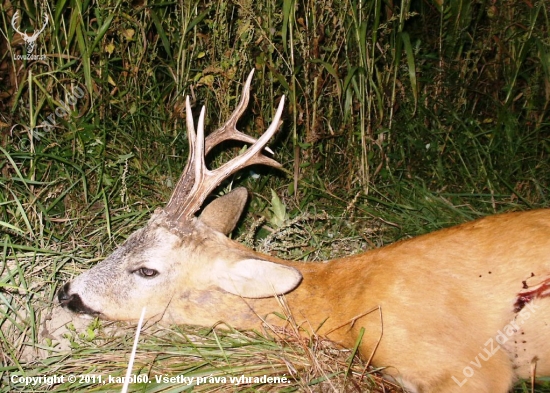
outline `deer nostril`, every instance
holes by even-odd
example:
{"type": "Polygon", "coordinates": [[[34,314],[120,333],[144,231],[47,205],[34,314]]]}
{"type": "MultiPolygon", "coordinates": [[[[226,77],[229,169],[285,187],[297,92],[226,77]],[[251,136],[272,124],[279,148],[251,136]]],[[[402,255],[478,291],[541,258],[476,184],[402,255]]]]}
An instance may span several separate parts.
{"type": "Polygon", "coordinates": [[[70,288],[70,283],[66,283],[63,287],[59,289],[57,294],[58,300],[61,306],[75,313],[82,314],[86,314],[92,316],[96,316],[100,315],[100,312],[96,311],[84,304],[84,303],[80,297],[77,293],[73,294],[69,294],[70,288]]]}
{"type": "Polygon", "coordinates": [[[70,283],[66,283],[63,287],[59,289],[58,294],[57,293],[59,303],[63,306],[68,304],[73,298],[73,295],[69,295],[70,283]]]}

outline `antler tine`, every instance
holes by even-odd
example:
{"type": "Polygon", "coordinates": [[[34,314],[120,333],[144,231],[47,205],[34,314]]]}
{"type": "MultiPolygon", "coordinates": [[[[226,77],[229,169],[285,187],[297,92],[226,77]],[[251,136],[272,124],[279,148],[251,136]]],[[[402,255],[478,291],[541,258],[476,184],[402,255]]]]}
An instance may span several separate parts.
{"type": "Polygon", "coordinates": [[[189,151],[188,160],[183,172],[175,186],[170,199],[164,209],[164,212],[170,215],[177,215],[178,207],[184,204],[187,197],[191,195],[191,191],[195,183],[196,174],[194,166],[195,164],[195,158],[197,153],[195,149],[197,137],[195,133],[194,122],[189,99],[189,96],[186,97],[186,122],[188,135],[189,151]]]}
{"type": "MultiPolygon", "coordinates": [[[[224,141],[231,139],[248,143],[255,143],[256,139],[237,130],[236,124],[244,112],[248,104],[250,96],[250,88],[255,69],[252,69],[248,76],[244,86],[240,101],[228,120],[220,127],[206,138],[205,146],[206,154],[213,148],[224,141]]],[[[269,153],[274,154],[267,146],[265,148],[269,153]]]]}
{"type": "MultiPolygon", "coordinates": [[[[225,179],[244,167],[256,164],[262,164],[275,167],[281,167],[280,163],[262,154],[263,149],[279,127],[284,105],[285,96],[282,96],[276,113],[269,127],[261,137],[257,140],[238,131],[233,127],[229,127],[229,137],[223,136],[219,140],[235,139],[246,142],[253,142],[249,149],[244,153],[214,170],[209,170],[205,165],[206,145],[204,134],[205,107],[202,108],[199,118],[196,135],[189,99],[186,99],[186,111],[189,145],[189,155],[188,162],[180,178],[164,211],[175,224],[186,222],[199,210],[206,197],[225,179]],[[233,137],[237,133],[238,138],[233,137]]],[[[226,125],[235,124],[238,118],[242,113],[247,105],[252,72],[245,86],[246,96],[242,98],[237,108],[226,125]]],[[[226,131],[221,128],[217,131],[220,135],[226,131]]]]}
{"type": "Polygon", "coordinates": [[[18,18],[20,16],[18,15],[19,11],[17,10],[14,14],[11,22],[13,27],[15,31],[21,35],[25,35],[27,34],[23,33],[16,28],[15,25],[18,18]]]}

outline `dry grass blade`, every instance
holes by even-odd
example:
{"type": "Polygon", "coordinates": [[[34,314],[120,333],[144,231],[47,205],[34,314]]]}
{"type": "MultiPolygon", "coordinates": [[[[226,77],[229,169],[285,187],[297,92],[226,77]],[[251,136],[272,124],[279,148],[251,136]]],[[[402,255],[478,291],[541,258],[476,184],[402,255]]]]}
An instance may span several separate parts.
{"type": "MultiPolygon", "coordinates": [[[[224,391],[258,391],[267,392],[294,391],[317,392],[400,392],[400,389],[382,380],[379,374],[370,370],[366,372],[365,364],[356,358],[350,360],[350,352],[318,337],[307,340],[295,334],[297,327],[283,331],[270,330],[264,335],[252,332],[187,327],[173,328],[164,328],[154,325],[143,329],[136,353],[128,391],[165,392],[193,390],[201,392],[224,391]]],[[[61,341],[69,340],[73,348],[70,354],[56,351],[45,344],[41,346],[49,356],[10,369],[8,383],[1,391],[16,391],[25,390],[25,378],[57,375],[65,380],[50,386],[51,380],[43,380],[33,385],[33,389],[60,392],[68,392],[77,390],[96,391],[108,391],[119,390],[126,379],[125,375],[131,350],[134,326],[117,323],[98,324],[96,320],[81,332],[70,330],[61,341]],[[78,377],[76,381],[68,382],[70,375],[78,377]],[[89,340],[91,328],[94,338],[89,340]]]]}

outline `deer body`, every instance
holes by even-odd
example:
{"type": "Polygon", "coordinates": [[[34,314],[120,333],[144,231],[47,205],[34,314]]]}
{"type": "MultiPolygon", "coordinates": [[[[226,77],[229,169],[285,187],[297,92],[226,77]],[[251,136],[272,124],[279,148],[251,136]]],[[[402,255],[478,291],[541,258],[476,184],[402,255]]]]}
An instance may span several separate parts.
{"type": "MultiPolygon", "coordinates": [[[[136,320],[146,305],[148,317],[170,322],[211,326],[221,322],[240,329],[262,328],[265,324],[285,327],[289,323],[273,313],[281,313],[281,295],[291,317],[304,335],[319,334],[349,348],[360,340],[359,353],[377,366],[391,366],[384,371],[412,392],[507,392],[516,378],[529,378],[536,365],[536,376],[550,376],[550,209],[497,215],[400,242],[372,251],[322,263],[292,262],[257,253],[226,237],[238,220],[246,202],[247,192],[242,187],[213,201],[198,218],[194,215],[210,191],[226,176],[243,166],[241,157],[248,154],[247,162],[279,165],[260,153],[277,126],[282,109],[281,105],[269,130],[245,153],[230,165],[209,172],[200,162],[210,147],[208,138],[203,146],[202,113],[196,137],[188,103],[188,125],[191,148],[190,161],[167,207],[157,210],[146,226],[130,236],[124,244],[107,259],[62,288],[58,296],[60,303],[76,313],[117,320],[136,320]]],[[[246,104],[252,73],[244,88],[244,97],[229,122],[213,134],[216,141],[223,140],[227,128],[237,132],[234,124],[246,104]]],[[[249,137],[232,133],[231,138],[252,143],[249,137]]]]}
{"type": "MultiPolygon", "coordinates": [[[[355,345],[361,328],[366,329],[359,349],[366,359],[374,352],[373,364],[394,366],[388,372],[414,391],[460,392],[506,392],[516,378],[529,378],[531,362],[536,358],[539,375],[550,375],[550,308],[549,289],[518,312],[513,311],[518,298],[524,290],[524,280],[530,287],[549,282],[550,260],[550,210],[540,210],[494,216],[397,243],[383,248],[324,263],[305,263],[284,261],[262,254],[258,258],[290,266],[300,271],[303,278],[299,286],[284,297],[295,321],[308,334],[315,332],[349,348],[355,345]],[[476,373],[468,379],[463,372],[469,366],[476,373]],[[381,309],[383,326],[378,310],[365,314],[377,306],[381,309]],[[507,239],[505,247],[498,239],[507,239]],[[464,390],[453,378],[464,385],[464,390]]],[[[262,321],[276,325],[285,324],[280,318],[271,314],[281,308],[274,298],[256,299],[244,298],[214,289],[186,293],[181,306],[175,306],[170,322],[211,326],[221,321],[241,329],[261,328],[262,321]]],[[[213,246],[209,244],[202,259],[206,266],[216,255],[207,255],[213,246]]],[[[232,243],[219,248],[244,249],[240,244],[224,238],[232,243]]]]}

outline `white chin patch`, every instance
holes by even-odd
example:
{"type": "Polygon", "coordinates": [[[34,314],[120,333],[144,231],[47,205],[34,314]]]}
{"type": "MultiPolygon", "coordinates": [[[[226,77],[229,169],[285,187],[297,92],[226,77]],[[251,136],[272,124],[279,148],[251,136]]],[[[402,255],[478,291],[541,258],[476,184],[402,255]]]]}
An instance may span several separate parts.
{"type": "Polygon", "coordinates": [[[88,314],[77,314],[81,319],[85,319],[90,320],[95,318],[95,317],[88,314]]]}

